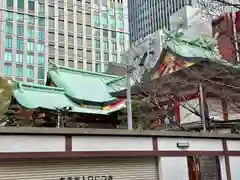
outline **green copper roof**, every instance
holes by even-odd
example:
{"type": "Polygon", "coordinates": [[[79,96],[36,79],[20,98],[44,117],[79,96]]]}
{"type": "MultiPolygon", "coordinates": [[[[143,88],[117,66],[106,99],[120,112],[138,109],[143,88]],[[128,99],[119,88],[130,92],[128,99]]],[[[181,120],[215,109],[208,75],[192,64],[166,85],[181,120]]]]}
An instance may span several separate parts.
{"type": "Polygon", "coordinates": [[[69,106],[72,108],[72,112],[91,114],[97,114],[106,115],[114,111],[119,110],[119,109],[110,110],[92,109],[88,108],[84,108],[70,100],[65,94],[63,88],[58,88],[46,86],[36,85],[28,83],[24,83],[16,82],[13,87],[13,95],[18,102],[20,104],[26,108],[32,109],[39,108],[43,108],[47,109],[54,110],[57,108],[66,107],[64,106],[69,106]]]}
{"type": "Polygon", "coordinates": [[[110,103],[118,99],[115,99],[117,98],[111,96],[108,91],[108,86],[107,88],[106,83],[120,77],[101,73],[95,73],[86,71],[67,68],[60,66],[54,66],[53,68],[49,70],[49,74],[56,86],[59,87],[63,88],[65,92],[68,96],[77,100],[84,101],[100,103],[104,103],[105,104],[110,103]]]}

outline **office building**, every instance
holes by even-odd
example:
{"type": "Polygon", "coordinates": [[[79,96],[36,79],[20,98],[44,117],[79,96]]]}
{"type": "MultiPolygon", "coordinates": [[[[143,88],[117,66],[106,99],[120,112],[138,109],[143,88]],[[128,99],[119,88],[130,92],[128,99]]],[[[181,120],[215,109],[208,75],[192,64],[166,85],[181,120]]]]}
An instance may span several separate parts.
{"type": "MultiPolygon", "coordinates": [[[[206,6],[209,7],[209,11],[212,12],[217,13],[230,10],[234,7],[229,7],[225,5],[219,4],[217,1],[215,2],[207,0],[128,0],[129,20],[130,41],[133,43],[140,39],[145,37],[150,34],[158,30],[163,28],[170,29],[170,22],[169,20],[170,16],[182,8],[186,5],[191,6],[195,8],[199,8],[202,10],[206,10],[206,6]]],[[[229,3],[237,3],[237,0],[228,0],[229,3]]]]}
{"type": "Polygon", "coordinates": [[[93,71],[101,72],[105,71],[109,62],[120,62],[122,54],[129,45],[128,18],[127,1],[123,0],[38,0],[2,0],[0,6],[0,75],[18,80],[20,80],[42,84],[45,82],[48,65],[48,60],[67,67],[75,68],[93,71]]]}

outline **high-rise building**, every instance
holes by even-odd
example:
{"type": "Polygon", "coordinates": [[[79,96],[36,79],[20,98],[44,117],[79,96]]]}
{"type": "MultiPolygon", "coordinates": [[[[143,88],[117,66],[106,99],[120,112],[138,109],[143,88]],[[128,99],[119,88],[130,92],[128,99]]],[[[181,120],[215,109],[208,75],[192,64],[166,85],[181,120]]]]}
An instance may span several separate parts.
{"type": "MultiPolygon", "coordinates": [[[[145,37],[150,34],[158,30],[163,28],[170,29],[170,23],[169,19],[172,14],[176,12],[180,9],[187,5],[191,6],[195,8],[199,8],[202,10],[206,9],[206,6],[209,7],[210,12],[219,12],[228,11],[234,7],[228,7],[226,4],[224,5],[216,1],[202,0],[128,0],[129,20],[130,39],[131,43],[133,43],[140,39],[145,37]]],[[[226,0],[230,3],[238,2],[238,0],[226,0]]]]}
{"type": "Polygon", "coordinates": [[[103,72],[107,67],[109,62],[120,62],[122,54],[129,45],[128,17],[127,0],[34,0],[1,0],[0,7],[0,75],[18,80],[20,80],[43,84],[45,79],[48,65],[48,60],[64,66],[92,71],[103,72]]]}

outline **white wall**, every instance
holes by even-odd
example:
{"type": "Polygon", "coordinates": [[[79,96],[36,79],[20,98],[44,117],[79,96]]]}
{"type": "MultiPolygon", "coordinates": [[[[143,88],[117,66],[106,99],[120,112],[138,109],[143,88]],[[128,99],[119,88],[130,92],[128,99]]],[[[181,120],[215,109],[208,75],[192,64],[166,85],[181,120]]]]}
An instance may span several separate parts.
{"type": "Polygon", "coordinates": [[[207,101],[209,113],[209,117],[210,119],[212,118],[214,120],[219,120],[223,121],[224,120],[223,115],[222,103],[221,100],[215,99],[209,99],[205,100],[207,101]]]}
{"type": "Polygon", "coordinates": [[[229,157],[230,167],[231,176],[231,180],[239,180],[240,178],[240,168],[239,170],[240,164],[240,157],[236,157],[232,156],[233,157],[229,157]]]}
{"type": "Polygon", "coordinates": [[[163,180],[175,180],[173,179],[182,180],[188,180],[189,178],[188,174],[188,170],[187,157],[159,157],[159,164],[160,170],[159,174],[160,178],[158,179],[163,180]]]}

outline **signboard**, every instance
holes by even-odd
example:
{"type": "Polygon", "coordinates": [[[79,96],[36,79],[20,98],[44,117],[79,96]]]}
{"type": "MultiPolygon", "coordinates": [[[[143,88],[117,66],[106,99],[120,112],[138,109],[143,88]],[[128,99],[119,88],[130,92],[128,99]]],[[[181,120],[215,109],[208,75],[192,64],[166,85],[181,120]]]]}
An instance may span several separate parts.
{"type": "Polygon", "coordinates": [[[59,180],[113,180],[113,176],[109,175],[103,176],[99,176],[89,175],[83,176],[79,175],[81,176],[74,176],[62,177],[61,176],[59,180]]]}

